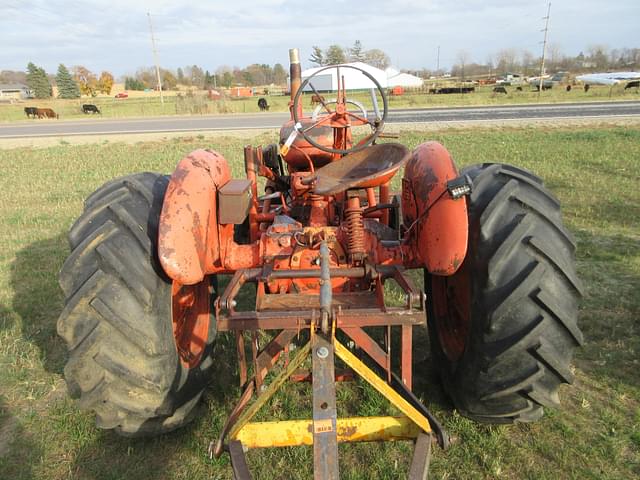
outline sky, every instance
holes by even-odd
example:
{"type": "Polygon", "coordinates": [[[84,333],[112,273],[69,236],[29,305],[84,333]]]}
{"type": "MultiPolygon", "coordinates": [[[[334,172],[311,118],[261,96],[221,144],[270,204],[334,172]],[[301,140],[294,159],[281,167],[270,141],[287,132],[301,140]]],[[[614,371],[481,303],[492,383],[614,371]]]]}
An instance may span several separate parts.
{"type": "MultiPolygon", "coordinates": [[[[542,0],[382,0],[328,0],[320,1],[267,0],[263,1],[105,0],[70,1],[66,0],[0,0],[0,70],[24,70],[30,60],[50,73],[55,73],[58,64],[83,65],[95,72],[107,70],[118,76],[134,73],[137,68],[154,64],[147,12],[151,13],[160,64],[169,69],[195,64],[212,71],[223,65],[243,67],[253,63],[288,64],[288,48],[300,48],[303,68],[312,66],[308,60],[314,44],[324,48],[332,44],[349,47],[359,39],[364,49],[377,48],[387,53],[394,67],[406,69],[435,68],[440,45],[440,66],[446,68],[454,64],[463,50],[472,61],[485,63],[489,55],[505,48],[525,49],[540,56],[547,2],[542,0]]],[[[604,45],[610,48],[640,47],[640,0],[558,0],[552,2],[549,29],[549,43],[574,56],[594,45],[604,45]]]]}

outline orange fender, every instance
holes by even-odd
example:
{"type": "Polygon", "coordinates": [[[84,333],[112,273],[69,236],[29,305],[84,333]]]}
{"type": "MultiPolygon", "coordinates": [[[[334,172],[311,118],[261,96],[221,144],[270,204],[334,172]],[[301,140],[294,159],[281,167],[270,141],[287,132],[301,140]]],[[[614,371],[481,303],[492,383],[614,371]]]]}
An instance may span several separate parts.
{"type": "Polygon", "coordinates": [[[430,273],[437,275],[453,275],[462,263],[466,255],[468,235],[468,222],[466,201],[464,197],[456,200],[452,199],[447,190],[447,182],[458,177],[456,167],[448,151],[438,142],[426,142],[416,148],[407,164],[402,182],[402,209],[405,227],[412,229],[412,249],[420,262],[430,273]]]}
{"type": "Polygon", "coordinates": [[[211,266],[220,262],[220,250],[219,229],[217,219],[217,190],[230,180],[231,174],[228,164],[224,157],[217,152],[199,149],[192,152],[180,161],[171,177],[163,202],[159,226],[158,254],[162,267],[168,276],[181,284],[189,285],[201,282],[211,266]]]}

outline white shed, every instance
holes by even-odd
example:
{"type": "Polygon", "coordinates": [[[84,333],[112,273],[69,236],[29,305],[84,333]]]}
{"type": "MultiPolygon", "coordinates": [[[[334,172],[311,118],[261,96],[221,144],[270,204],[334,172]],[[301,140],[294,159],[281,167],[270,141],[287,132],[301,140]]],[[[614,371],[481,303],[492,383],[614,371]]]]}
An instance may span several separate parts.
{"type": "Polygon", "coordinates": [[[411,88],[412,87],[422,87],[423,83],[423,79],[419,77],[406,73],[401,72],[391,67],[390,67],[385,70],[387,77],[387,86],[390,88],[398,86],[411,88]]]}
{"type": "MultiPolygon", "coordinates": [[[[379,82],[382,88],[387,88],[387,74],[382,70],[361,62],[350,63],[339,66],[348,68],[340,68],[340,75],[344,78],[346,90],[357,90],[370,89],[375,87],[372,81],[360,71],[347,67],[352,66],[357,67],[367,72],[379,82]]],[[[337,90],[337,68],[330,68],[313,78],[311,82],[317,91],[322,92],[337,90]]],[[[303,83],[306,78],[327,67],[317,67],[304,70],[301,74],[303,83]]],[[[304,90],[306,92],[313,91],[308,84],[304,90]]]]}

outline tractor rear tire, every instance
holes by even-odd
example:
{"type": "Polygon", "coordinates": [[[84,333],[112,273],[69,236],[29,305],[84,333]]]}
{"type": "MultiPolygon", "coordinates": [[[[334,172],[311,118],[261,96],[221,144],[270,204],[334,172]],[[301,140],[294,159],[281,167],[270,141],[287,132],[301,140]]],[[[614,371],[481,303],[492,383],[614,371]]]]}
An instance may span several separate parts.
{"type": "Polygon", "coordinates": [[[460,269],[451,277],[440,277],[425,273],[425,288],[428,299],[428,322],[433,361],[447,392],[461,415],[486,423],[506,423],[535,421],[543,415],[543,407],[559,407],[559,385],[574,380],[570,365],[574,349],[583,343],[583,336],[577,325],[578,305],[581,295],[581,286],[576,274],[575,242],[562,223],[559,203],[538,178],[529,172],[512,166],[497,164],[482,164],[461,171],[473,179],[473,192],[468,198],[469,232],[468,253],[460,269]]]}
{"type": "Polygon", "coordinates": [[[160,266],[156,251],[159,217],[169,177],[152,173],[141,173],[113,180],[100,188],[85,201],[84,211],[69,232],[71,253],[60,271],[59,280],[66,300],[56,328],[69,347],[69,357],[64,372],[71,397],[78,398],[80,408],[95,411],[97,425],[125,436],[154,436],[181,427],[194,417],[195,409],[207,383],[211,369],[215,322],[210,322],[204,351],[197,365],[186,367],[178,356],[172,325],[172,283],[160,266]]]}

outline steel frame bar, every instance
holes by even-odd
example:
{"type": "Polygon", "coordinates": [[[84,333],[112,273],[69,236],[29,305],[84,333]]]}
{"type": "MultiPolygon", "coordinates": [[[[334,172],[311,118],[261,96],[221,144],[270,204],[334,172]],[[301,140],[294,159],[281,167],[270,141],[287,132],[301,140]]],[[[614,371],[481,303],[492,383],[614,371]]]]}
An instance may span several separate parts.
{"type": "Polygon", "coordinates": [[[288,366],[273,380],[260,395],[253,404],[244,410],[238,417],[236,422],[231,428],[229,435],[231,439],[235,439],[238,432],[243,426],[251,420],[259,410],[276,392],[293,372],[302,365],[310,351],[311,347],[310,342],[306,343],[290,361],[288,366]]]}
{"type": "Polygon", "coordinates": [[[339,476],[338,459],[337,422],[337,413],[335,388],[334,347],[324,336],[319,334],[312,334],[312,375],[313,397],[313,439],[314,461],[314,480],[338,480],[339,476]]]}
{"type": "MultiPolygon", "coordinates": [[[[412,420],[405,416],[376,416],[370,417],[337,418],[336,430],[338,443],[415,440],[422,431],[412,420]]],[[[247,449],[298,446],[309,446],[313,444],[313,420],[296,420],[246,423],[239,431],[236,437],[247,449]]]]}
{"type": "MultiPolygon", "coordinates": [[[[217,319],[217,331],[252,330],[276,330],[287,329],[300,330],[311,326],[314,311],[296,311],[292,312],[270,311],[257,312],[237,312],[229,315],[221,314],[217,319]]],[[[336,313],[337,328],[342,329],[352,327],[400,325],[424,325],[426,322],[423,311],[410,311],[400,308],[389,308],[384,313],[376,308],[342,310],[336,313]]]]}
{"type": "Polygon", "coordinates": [[[428,419],[376,374],[370,369],[337,340],[334,341],[335,354],[342,360],[360,376],[385,397],[397,408],[406,415],[425,432],[431,432],[431,427],[428,419]]]}
{"type": "Polygon", "coordinates": [[[231,441],[229,444],[229,450],[234,480],[251,480],[252,478],[246,460],[242,444],[238,441],[231,441]]]}
{"type": "Polygon", "coordinates": [[[431,443],[432,436],[428,433],[421,432],[417,437],[408,477],[408,480],[427,480],[431,453],[431,443]]]}

